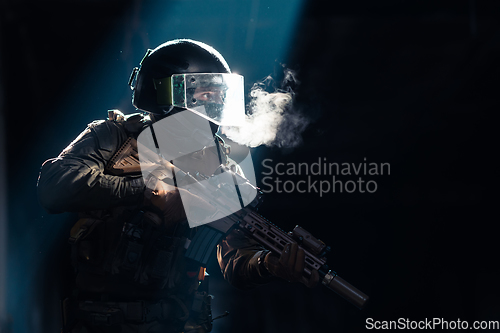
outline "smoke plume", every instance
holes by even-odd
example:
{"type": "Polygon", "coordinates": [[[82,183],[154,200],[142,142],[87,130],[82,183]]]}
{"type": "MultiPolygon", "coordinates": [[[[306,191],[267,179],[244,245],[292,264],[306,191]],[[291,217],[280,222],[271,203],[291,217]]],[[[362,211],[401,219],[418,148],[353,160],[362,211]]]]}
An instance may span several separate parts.
{"type": "Polygon", "coordinates": [[[252,147],[256,147],[262,145],[289,148],[299,145],[302,141],[301,134],[307,126],[309,121],[302,115],[295,105],[294,100],[295,94],[293,90],[297,87],[298,83],[294,71],[285,68],[284,73],[284,77],[281,83],[280,88],[276,88],[274,79],[270,76],[261,81],[254,84],[250,93],[250,101],[248,105],[248,111],[243,126],[237,127],[224,127],[223,131],[228,138],[240,144],[252,147]],[[267,92],[271,88],[275,90],[272,92],[267,92]]]}

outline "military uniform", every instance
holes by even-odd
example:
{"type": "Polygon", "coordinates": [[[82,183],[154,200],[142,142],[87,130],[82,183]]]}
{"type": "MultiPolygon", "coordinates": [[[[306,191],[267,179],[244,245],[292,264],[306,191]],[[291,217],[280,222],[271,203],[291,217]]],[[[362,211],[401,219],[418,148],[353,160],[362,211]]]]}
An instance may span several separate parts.
{"type": "MultiPolygon", "coordinates": [[[[154,207],[144,205],[144,182],[140,174],[119,176],[108,174],[106,167],[111,159],[129,137],[136,138],[141,131],[152,123],[151,118],[138,113],[126,117],[118,111],[109,113],[109,120],[92,122],[58,157],[48,160],[42,165],[38,185],[39,202],[49,213],[78,212],[81,218],[71,230],[72,260],[76,270],[76,292],[73,298],[65,304],[67,326],[71,326],[71,317],[77,318],[73,332],[177,332],[185,331],[202,332],[211,330],[210,297],[205,283],[199,283],[205,279],[204,269],[184,257],[186,239],[192,238],[197,228],[189,228],[186,221],[178,221],[173,226],[165,224],[163,214],[154,207]]],[[[218,245],[218,260],[224,276],[229,282],[239,288],[249,288],[269,281],[271,277],[261,263],[267,251],[254,241],[247,238],[236,229],[218,245]]]]}

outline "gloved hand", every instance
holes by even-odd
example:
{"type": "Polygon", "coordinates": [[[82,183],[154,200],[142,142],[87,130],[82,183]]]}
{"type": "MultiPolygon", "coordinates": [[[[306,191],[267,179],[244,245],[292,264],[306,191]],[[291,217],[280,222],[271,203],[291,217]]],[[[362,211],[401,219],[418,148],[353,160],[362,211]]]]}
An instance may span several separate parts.
{"type": "Polygon", "coordinates": [[[186,190],[168,184],[162,181],[156,180],[149,178],[146,183],[147,189],[146,187],[144,205],[151,205],[159,209],[163,214],[164,220],[167,225],[167,227],[184,219],[186,219],[186,210],[190,210],[191,216],[196,215],[201,215],[199,216],[195,216],[196,219],[202,219],[206,216],[210,216],[214,214],[215,208],[210,204],[198,196],[193,194],[186,190]]]}
{"type": "Polygon", "coordinates": [[[305,264],[305,253],[303,249],[299,247],[297,243],[286,244],[281,256],[279,256],[271,252],[267,254],[264,260],[264,264],[268,271],[273,275],[291,282],[300,282],[310,288],[316,286],[319,280],[319,275],[317,270],[313,270],[311,275],[307,278],[303,275],[305,264]]]}

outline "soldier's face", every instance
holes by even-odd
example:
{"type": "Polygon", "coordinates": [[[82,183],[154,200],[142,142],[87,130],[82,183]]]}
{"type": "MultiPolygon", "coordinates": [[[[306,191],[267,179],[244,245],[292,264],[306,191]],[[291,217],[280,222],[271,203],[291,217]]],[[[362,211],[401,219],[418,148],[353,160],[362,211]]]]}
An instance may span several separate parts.
{"type": "Polygon", "coordinates": [[[223,104],[224,102],[224,91],[221,89],[217,87],[197,87],[193,96],[193,98],[199,101],[204,101],[202,102],[208,103],[223,104]]]}

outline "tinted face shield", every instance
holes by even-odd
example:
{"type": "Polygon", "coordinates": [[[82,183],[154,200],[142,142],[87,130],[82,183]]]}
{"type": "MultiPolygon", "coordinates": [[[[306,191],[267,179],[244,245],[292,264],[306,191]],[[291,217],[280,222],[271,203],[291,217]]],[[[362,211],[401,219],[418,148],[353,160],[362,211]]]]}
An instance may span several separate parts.
{"type": "Polygon", "coordinates": [[[175,74],[170,77],[154,80],[157,93],[157,103],[161,105],[178,107],[187,109],[197,114],[218,125],[231,126],[236,126],[241,125],[244,120],[245,113],[243,76],[236,74],[210,73],[198,73],[194,74],[175,74]]]}

